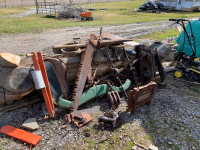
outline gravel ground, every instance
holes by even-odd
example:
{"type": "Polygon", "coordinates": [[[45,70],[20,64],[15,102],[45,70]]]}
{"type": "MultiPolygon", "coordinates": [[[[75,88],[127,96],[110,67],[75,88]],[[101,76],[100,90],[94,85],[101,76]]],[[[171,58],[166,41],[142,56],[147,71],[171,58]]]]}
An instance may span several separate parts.
{"type": "MultiPolygon", "coordinates": [[[[0,116],[0,127],[7,125],[11,125],[20,128],[22,123],[28,118],[32,117],[36,117],[40,128],[36,131],[34,133],[42,136],[42,140],[32,149],[105,149],[131,149],[135,142],[137,149],[147,149],[152,144],[163,150],[167,149],[198,150],[200,149],[200,103],[199,94],[200,88],[196,86],[186,84],[182,82],[175,80],[169,74],[166,88],[158,88],[154,98],[150,106],[141,106],[137,108],[135,113],[131,114],[125,111],[127,103],[123,101],[117,110],[122,112],[123,124],[118,128],[114,130],[108,130],[102,131],[96,119],[108,109],[108,104],[105,98],[100,98],[82,107],[83,109],[100,105],[100,110],[92,114],[94,120],[90,124],[80,129],[78,129],[72,125],[67,125],[63,118],[64,113],[60,113],[55,120],[42,120],[42,108],[40,103],[4,114],[0,116]]],[[[0,133],[0,149],[28,149],[30,145],[14,139],[0,133]]]]}

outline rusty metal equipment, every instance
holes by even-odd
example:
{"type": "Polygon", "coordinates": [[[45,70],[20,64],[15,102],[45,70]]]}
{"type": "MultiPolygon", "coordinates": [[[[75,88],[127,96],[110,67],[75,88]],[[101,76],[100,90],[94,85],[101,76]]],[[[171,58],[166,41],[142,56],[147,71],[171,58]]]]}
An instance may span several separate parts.
{"type": "Polygon", "coordinates": [[[166,83],[166,74],[163,67],[159,57],[157,53],[157,49],[154,49],[154,51],[150,50],[150,48],[144,45],[137,45],[136,48],[136,59],[138,59],[138,61],[136,64],[136,68],[138,80],[138,83],[142,84],[146,84],[150,82],[151,81],[156,81],[159,85],[163,85],[163,87],[166,83]],[[155,70],[158,70],[159,78],[160,76],[160,81],[156,80],[157,76],[156,77],[157,71],[155,70]]]}
{"type": "MultiPolygon", "coordinates": [[[[60,86],[61,94],[59,95],[57,96],[61,96],[62,95],[63,98],[67,99],[69,94],[69,89],[70,91],[68,80],[67,68],[63,61],[59,60],[61,59],[55,58],[47,57],[44,59],[45,63],[45,68],[49,67],[47,68],[49,69],[46,69],[49,81],[51,84],[51,81],[55,82],[55,78],[57,77],[59,83],[58,83],[60,86]],[[53,65],[52,66],[48,66],[48,62],[51,62],[49,63],[53,65]],[[55,71],[55,75],[54,73],[55,71]],[[51,75],[53,76],[50,76],[51,75]]],[[[51,88],[58,89],[58,86],[57,85],[53,87],[53,83],[51,88]]],[[[52,97],[55,99],[54,102],[58,100],[59,98],[60,97],[56,98],[58,97],[52,97]]]]}
{"type": "Polygon", "coordinates": [[[116,91],[112,91],[107,93],[107,98],[109,101],[111,108],[112,109],[113,109],[117,108],[121,101],[121,99],[119,93],[116,91]]]}
{"type": "Polygon", "coordinates": [[[83,53],[81,57],[81,61],[79,66],[79,70],[77,76],[75,84],[75,86],[72,99],[73,103],[73,110],[69,118],[69,114],[68,117],[69,119],[70,117],[72,118],[68,120],[68,122],[72,122],[76,124],[79,128],[93,119],[85,112],[78,114],[76,113],[78,109],[85,84],[88,76],[88,72],[90,72],[93,55],[99,42],[97,35],[91,34],[90,39],[85,52],[83,53]]]}
{"type": "Polygon", "coordinates": [[[143,86],[137,87],[132,90],[129,91],[128,104],[127,110],[131,112],[131,113],[135,113],[134,112],[137,106],[145,104],[150,105],[153,98],[155,92],[156,86],[157,85],[155,81],[154,83],[153,81],[143,86]]]}
{"type": "Polygon", "coordinates": [[[122,85],[122,83],[119,77],[119,72],[117,68],[115,67],[110,55],[107,49],[107,48],[106,46],[106,50],[105,50],[107,54],[109,60],[111,64],[112,68],[114,71],[116,79],[117,79],[120,84],[120,85],[122,88],[125,95],[125,98],[128,99],[128,97],[125,90],[122,85]]]}
{"type": "Polygon", "coordinates": [[[136,66],[137,74],[137,78],[135,78],[136,82],[136,87],[129,91],[128,101],[128,105],[127,110],[131,112],[133,114],[137,106],[145,104],[150,105],[151,102],[153,98],[157,84],[156,82],[156,67],[157,67],[160,77],[161,81],[157,81],[160,85],[165,85],[166,83],[166,78],[165,73],[163,67],[156,50],[153,52],[147,47],[143,45],[140,45],[136,46],[136,57],[138,61],[137,60],[136,66]]]}
{"type": "Polygon", "coordinates": [[[79,128],[90,122],[92,119],[92,117],[86,112],[78,112],[78,111],[74,113],[77,113],[73,116],[70,114],[66,114],[64,118],[68,123],[72,122],[79,128]]]}
{"type": "Polygon", "coordinates": [[[121,123],[120,112],[118,113],[114,112],[116,111],[110,110],[103,115],[105,116],[101,116],[98,118],[98,122],[101,124],[102,124],[103,129],[106,128],[110,128],[110,127],[114,129],[115,128],[119,126],[122,122],[121,123]]]}

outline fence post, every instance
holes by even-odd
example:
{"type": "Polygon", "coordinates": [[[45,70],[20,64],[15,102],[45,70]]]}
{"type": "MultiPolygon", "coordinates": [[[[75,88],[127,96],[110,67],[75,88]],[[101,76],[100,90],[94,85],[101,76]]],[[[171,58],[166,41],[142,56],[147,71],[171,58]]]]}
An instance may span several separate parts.
{"type": "Polygon", "coordinates": [[[7,7],[6,0],[4,0],[5,6],[6,9],[7,7]]]}
{"type": "Polygon", "coordinates": [[[23,0],[21,0],[22,4],[22,8],[24,6],[23,3],[24,5],[23,0]]]}
{"type": "Polygon", "coordinates": [[[71,7],[72,4],[72,0],[69,0],[69,4],[71,7]]]}
{"type": "Polygon", "coordinates": [[[35,0],[36,10],[36,14],[38,14],[39,13],[38,8],[38,2],[39,1],[35,0]]]}

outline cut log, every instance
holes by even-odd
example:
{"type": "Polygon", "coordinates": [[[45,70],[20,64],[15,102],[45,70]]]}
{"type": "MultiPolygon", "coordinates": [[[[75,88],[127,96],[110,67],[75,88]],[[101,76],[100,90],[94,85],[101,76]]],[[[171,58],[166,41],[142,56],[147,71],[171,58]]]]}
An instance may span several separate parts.
{"type": "Polygon", "coordinates": [[[20,60],[20,56],[8,53],[2,52],[0,54],[0,65],[8,67],[12,67],[15,66],[13,67],[19,66],[20,60]]]}
{"type": "Polygon", "coordinates": [[[4,67],[0,66],[0,105],[11,104],[14,100],[18,100],[25,96],[34,90],[34,85],[30,79],[29,76],[29,68],[21,67],[4,67]]]}

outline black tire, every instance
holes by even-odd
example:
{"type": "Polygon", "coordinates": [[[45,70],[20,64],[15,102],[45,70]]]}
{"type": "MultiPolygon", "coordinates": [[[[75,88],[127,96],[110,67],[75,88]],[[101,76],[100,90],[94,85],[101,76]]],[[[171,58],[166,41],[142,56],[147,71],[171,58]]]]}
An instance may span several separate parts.
{"type": "Polygon", "coordinates": [[[87,21],[93,21],[93,17],[86,18],[89,20],[87,21]]]}
{"type": "Polygon", "coordinates": [[[83,17],[81,17],[81,21],[85,21],[85,18],[83,17]]]}

